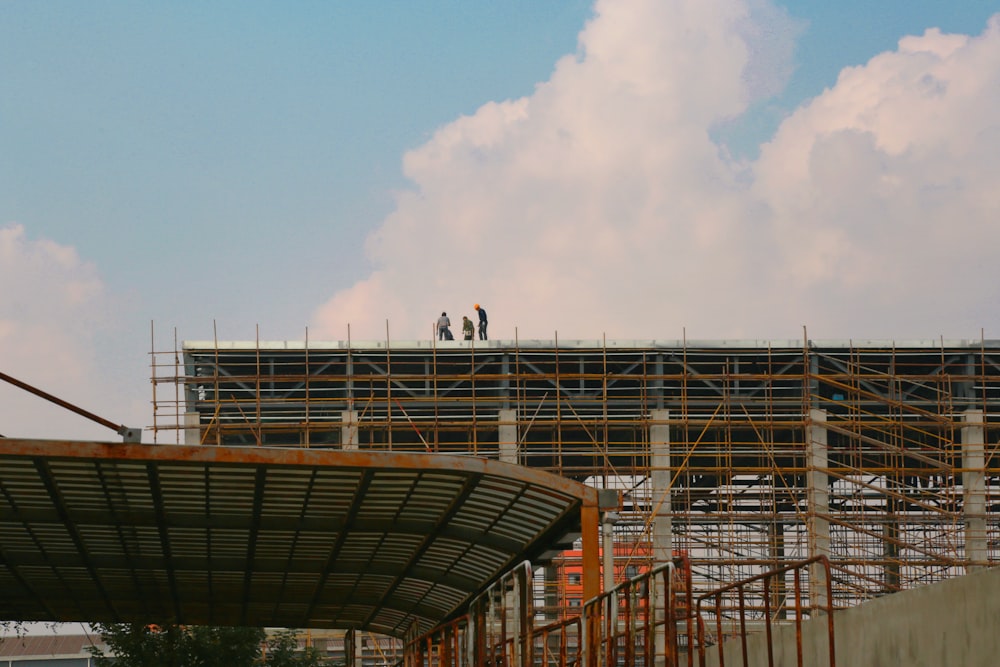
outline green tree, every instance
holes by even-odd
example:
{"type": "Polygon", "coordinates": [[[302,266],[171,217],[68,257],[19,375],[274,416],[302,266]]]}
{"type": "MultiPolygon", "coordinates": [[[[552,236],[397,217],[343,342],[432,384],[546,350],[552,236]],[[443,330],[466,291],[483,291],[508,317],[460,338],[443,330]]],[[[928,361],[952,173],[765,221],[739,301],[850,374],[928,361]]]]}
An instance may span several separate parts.
{"type": "Polygon", "coordinates": [[[265,637],[264,630],[256,628],[194,626],[188,632],[190,667],[252,666],[260,656],[262,643],[265,637]]]}
{"type": "Polygon", "coordinates": [[[98,646],[89,649],[98,667],[320,667],[334,664],[324,661],[322,653],[312,646],[299,650],[296,630],[281,630],[268,637],[262,629],[254,628],[168,625],[156,626],[128,623],[113,624],[97,624],[93,626],[101,635],[110,650],[107,656],[98,646]]]}
{"type": "Polygon", "coordinates": [[[324,661],[323,654],[313,646],[307,646],[300,650],[296,630],[281,630],[269,636],[265,653],[265,667],[321,667],[334,664],[324,661]]]}
{"type": "Polygon", "coordinates": [[[107,655],[99,648],[93,646],[90,650],[98,667],[215,667],[224,665],[228,667],[254,667],[260,655],[265,632],[258,628],[220,627],[195,626],[189,627],[173,625],[154,626],[131,623],[93,625],[108,645],[111,655],[107,655]]]}

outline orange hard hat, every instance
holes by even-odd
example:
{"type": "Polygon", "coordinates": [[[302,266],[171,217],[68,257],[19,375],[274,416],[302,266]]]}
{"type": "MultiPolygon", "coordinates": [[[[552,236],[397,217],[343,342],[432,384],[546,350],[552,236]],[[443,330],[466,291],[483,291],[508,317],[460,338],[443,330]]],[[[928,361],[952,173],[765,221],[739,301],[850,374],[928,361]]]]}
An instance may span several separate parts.
{"type": "Polygon", "coordinates": [[[478,310],[480,308],[479,304],[475,304],[474,307],[474,309],[478,310]]]}

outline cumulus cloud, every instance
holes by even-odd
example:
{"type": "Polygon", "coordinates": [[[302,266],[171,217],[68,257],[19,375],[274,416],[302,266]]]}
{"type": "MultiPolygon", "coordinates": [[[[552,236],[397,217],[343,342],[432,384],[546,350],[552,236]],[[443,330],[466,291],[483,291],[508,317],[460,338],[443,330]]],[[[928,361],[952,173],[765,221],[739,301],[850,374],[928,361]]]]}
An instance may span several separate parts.
{"type": "Polygon", "coordinates": [[[997,272],[991,252],[1000,240],[1000,181],[1000,128],[995,111],[1000,105],[1000,17],[994,17],[980,36],[944,35],[935,29],[900,40],[897,51],[880,54],[865,65],[843,70],[835,86],[794,114],[763,149],[755,170],[753,193],[770,206],[768,220],[787,275],[795,284],[799,300],[814,299],[817,307],[812,321],[845,333],[852,330],[881,335],[934,334],[975,336],[982,326],[996,333],[997,272]]]}
{"type": "Polygon", "coordinates": [[[834,87],[791,114],[753,164],[735,162],[711,139],[711,127],[742,114],[753,100],[780,90],[791,69],[796,22],[764,0],[610,0],[597,2],[593,18],[580,34],[578,52],[563,58],[528,98],[484,104],[477,112],[440,128],[429,142],[404,156],[404,169],[414,188],[398,195],[396,208],[367,242],[374,273],[316,309],[313,329],[340,339],[350,322],[353,338],[385,338],[387,319],[392,338],[429,338],[437,313],[471,314],[474,301],[489,307],[493,337],[506,338],[670,338],[797,337],[807,324],[818,337],[970,337],[998,323],[991,307],[998,296],[987,254],[999,235],[996,166],[1000,137],[994,114],[1000,100],[1000,36],[996,19],[978,37],[944,35],[935,30],[900,40],[898,49],[844,71],[834,87]]]}
{"type": "MultiPolygon", "coordinates": [[[[81,259],[74,249],[45,239],[31,240],[22,225],[12,224],[0,228],[0,294],[0,371],[111,421],[138,418],[139,403],[127,387],[116,387],[108,382],[115,375],[108,371],[108,360],[100,357],[100,339],[111,334],[114,305],[94,265],[81,259]]],[[[5,382],[0,382],[0,403],[3,407],[0,434],[9,437],[33,437],[114,440],[118,438],[113,431],[5,382]]],[[[129,421],[129,426],[144,426],[148,417],[139,422],[129,421]]]]}

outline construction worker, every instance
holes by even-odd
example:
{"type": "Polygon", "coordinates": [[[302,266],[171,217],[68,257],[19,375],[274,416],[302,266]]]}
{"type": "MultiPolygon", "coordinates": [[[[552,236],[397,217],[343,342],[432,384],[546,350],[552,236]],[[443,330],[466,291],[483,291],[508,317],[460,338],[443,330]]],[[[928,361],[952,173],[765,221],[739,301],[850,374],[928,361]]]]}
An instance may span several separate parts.
{"type": "Polygon", "coordinates": [[[445,312],[443,312],[437,321],[438,337],[439,340],[448,340],[452,339],[450,331],[450,320],[445,312]]]}
{"type": "Polygon", "coordinates": [[[487,332],[488,320],[486,311],[479,304],[475,304],[474,307],[478,314],[479,319],[478,330],[480,340],[488,340],[487,332]]]}
{"type": "Polygon", "coordinates": [[[473,323],[467,316],[463,316],[463,323],[462,327],[463,335],[464,340],[472,340],[473,338],[474,330],[473,323]]]}

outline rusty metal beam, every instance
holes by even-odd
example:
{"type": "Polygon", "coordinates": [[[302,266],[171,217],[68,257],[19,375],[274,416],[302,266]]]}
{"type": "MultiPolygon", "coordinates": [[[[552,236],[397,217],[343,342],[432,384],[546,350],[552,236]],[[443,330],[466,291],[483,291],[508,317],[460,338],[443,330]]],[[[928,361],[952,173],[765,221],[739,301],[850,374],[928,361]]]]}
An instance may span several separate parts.
{"type": "Polygon", "coordinates": [[[0,456],[37,456],[82,459],[217,463],[294,465],[299,466],[334,466],[341,469],[354,469],[445,470],[511,479],[592,501],[596,506],[598,493],[596,489],[567,478],[540,470],[479,457],[438,454],[433,455],[365,450],[337,450],[325,449],[167,445],[153,446],[144,444],[56,440],[6,438],[0,441],[0,456]]]}
{"type": "Polygon", "coordinates": [[[7,374],[0,372],[0,379],[10,384],[42,398],[110,429],[123,436],[127,442],[138,442],[137,430],[141,435],[141,429],[132,429],[123,425],[114,423],[88,411],[7,374]]]}
{"type": "MultiPolygon", "coordinates": [[[[583,600],[588,601],[600,596],[602,586],[600,569],[599,538],[599,505],[595,503],[584,503],[581,509],[582,559],[582,570],[583,600]]],[[[586,657],[586,667],[597,667],[598,663],[597,659],[599,646],[598,637],[598,622],[594,619],[588,619],[587,626],[585,653],[586,657]]]]}

